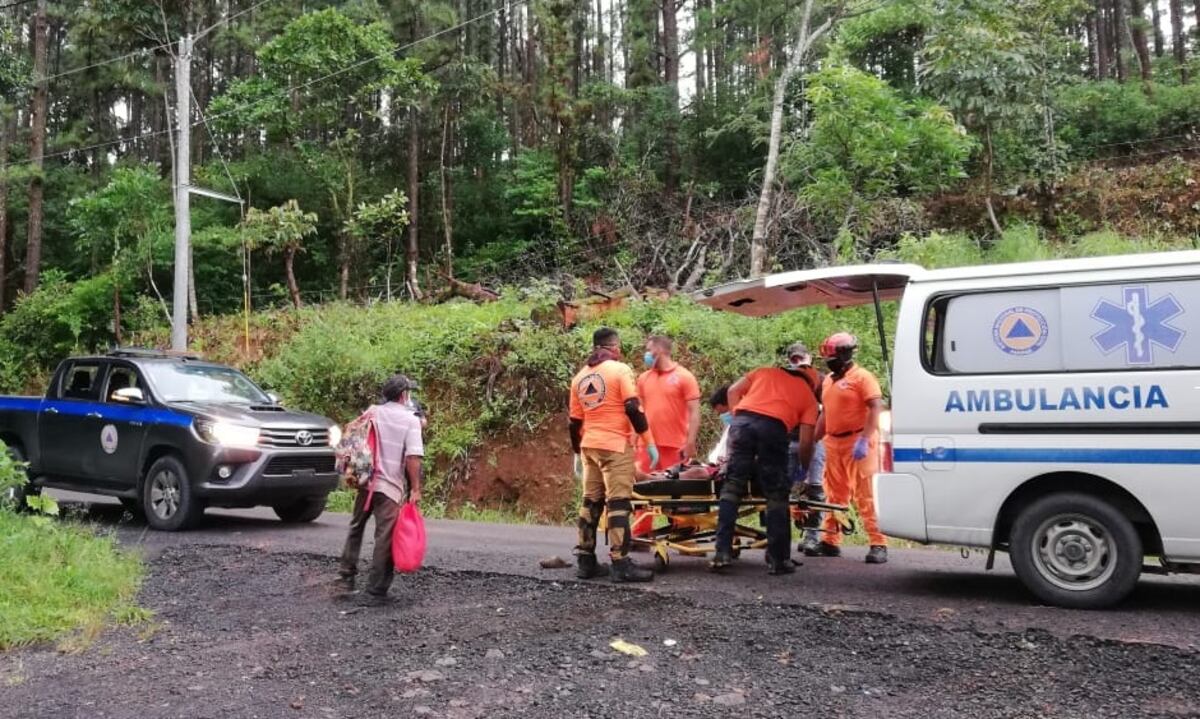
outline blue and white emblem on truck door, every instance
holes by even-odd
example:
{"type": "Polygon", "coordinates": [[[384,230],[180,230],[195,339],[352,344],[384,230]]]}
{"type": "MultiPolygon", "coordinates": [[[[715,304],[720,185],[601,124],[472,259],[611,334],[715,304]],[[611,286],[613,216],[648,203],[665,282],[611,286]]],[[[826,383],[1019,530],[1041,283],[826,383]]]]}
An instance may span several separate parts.
{"type": "Polygon", "coordinates": [[[1183,314],[1184,309],[1171,293],[1152,301],[1148,286],[1129,286],[1121,288],[1123,305],[1119,305],[1106,299],[1100,299],[1090,316],[1108,326],[1091,337],[1093,342],[1105,355],[1110,354],[1123,346],[1126,354],[1126,364],[1133,366],[1154,364],[1154,345],[1172,353],[1176,352],[1186,333],[1169,324],[1170,320],[1183,314]]]}

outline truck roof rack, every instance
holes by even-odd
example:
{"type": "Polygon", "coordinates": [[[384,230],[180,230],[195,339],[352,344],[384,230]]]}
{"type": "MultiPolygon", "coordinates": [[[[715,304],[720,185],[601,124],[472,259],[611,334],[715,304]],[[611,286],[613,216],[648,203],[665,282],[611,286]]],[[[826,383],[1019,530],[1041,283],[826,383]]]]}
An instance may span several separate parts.
{"type": "Polygon", "coordinates": [[[113,348],[106,353],[108,357],[138,358],[155,359],[169,359],[202,360],[203,358],[199,354],[169,350],[165,350],[141,348],[113,348]]]}

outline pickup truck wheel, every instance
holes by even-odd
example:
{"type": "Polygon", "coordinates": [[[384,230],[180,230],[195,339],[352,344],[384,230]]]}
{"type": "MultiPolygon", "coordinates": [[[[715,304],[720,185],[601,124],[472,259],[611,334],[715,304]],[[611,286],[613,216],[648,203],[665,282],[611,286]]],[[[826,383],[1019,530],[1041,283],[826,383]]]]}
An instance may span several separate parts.
{"type": "Polygon", "coordinates": [[[273,509],[277,516],[285,523],[304,523],[311,522],[318,518],[325,510],[327,496],[302,498],[289,503],[273,505],[273,509]]]}
{"type": "Polygon", "coordinates": [[[174,456],[166,456],[157,460],[150,468],[143,483],[142,503],[147,521],[154,529],[166,531],[177,531],[186,529],[194,525],[203,513],[203,505],[194,494],[184,465],[174,456]]]}
{"type": "MultiPolygon", "coordinates": [[[[27,473],[23,468],[20,473],[24,479],[25,483],[6,488],[0,496],[0,505],[10,507],[18,512],[27,510],[26,497],[40,495],[40,489],[29,480],[27,473]]],[[[21,464],[26,461],[24,453],[19,447],[8,447],[7,451],[11,459],[21,464]]]]}
{"type": "Polygon", "coordinates": [[[1020,514],[1013,526],[1010,556],[1016,574],[1037,597],[1050,604],[1072,608],[1093,609],[1111,606],[1121,601],[1134,589],[1142,568],[1143,552],[1141,540],[1134,526],[1124,514],[1103,499],[1080,493],[1055,493],[1037,500],[1020,514]]]}

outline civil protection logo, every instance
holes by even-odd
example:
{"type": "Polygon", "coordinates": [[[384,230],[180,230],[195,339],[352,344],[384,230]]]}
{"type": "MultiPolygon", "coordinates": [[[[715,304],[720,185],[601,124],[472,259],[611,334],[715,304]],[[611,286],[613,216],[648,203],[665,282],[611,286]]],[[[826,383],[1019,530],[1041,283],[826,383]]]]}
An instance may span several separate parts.
{"type": "Polygon", "coordinates": [[[578,386],[578,393],[579,399],[584,408],[590,410],[599,407],[604,401],[606,394],[606,384],[602,375],[598,373],[593,373],[584,377],[580,382],[578,386]]]}
{"type": "Polygon", "coordinates": [[[1126,364],[1136,366],[1153,364],[1155,346],[1172,353],[1176,352],[1186,333],[1178,328],[1171,325],[1169,321],[1183,314],[1184,309],[1171,293],[1156,299],[1151,299],[1149,288],[1145,286],[1121,287],[1122,299],[1120,305],[1105,299],[1100,300],[1091,313],[1092,318],[1103,323],[1107,326],[1092,336],[1093,343],[1106,355],[1124,347],[1126,364]]]}
{"type": "Polygon", "coordinates": [[[992,333],[994,342],[1001,351],[1012,355],[1021,356],[1033,354],[1044,345],[1049,335],[1049,328],[1045,316],[1037,310],[1029,307],[1017,306],[1004,311],[994,320],[992,333]]]}

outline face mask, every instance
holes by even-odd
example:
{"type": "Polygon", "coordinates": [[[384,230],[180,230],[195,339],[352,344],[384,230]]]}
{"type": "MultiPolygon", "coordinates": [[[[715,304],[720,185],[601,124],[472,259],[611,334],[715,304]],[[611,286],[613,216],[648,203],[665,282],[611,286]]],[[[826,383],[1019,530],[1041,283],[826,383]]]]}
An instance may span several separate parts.
{"type": "Polygon", "coordinates": [[[722,424],[729,427],[732,423],[733,416],[731,412],[724,412],[719,415],[722,424]]]}
{"type": "Polygon", "coordinates": [[[788,369],[793,370],[798,370],[803,369],[804,365],[798,362],[793,361],[789,360],[787,365],[788,369]]]}
{"type": "Polygon", "coordinates": [[[656,359],[653,353],[647,351],[644,355],[643,360],[646,367],[650,368],[654,366],[656,362],[656,359]]]}
{"type": "Polygon", "coordinates": [[[847,367],[847,363],[845,360],[838,358],[830,358],[825,360],[826,363],[831,372],[836,375],[841,374],[847,367]]]}

